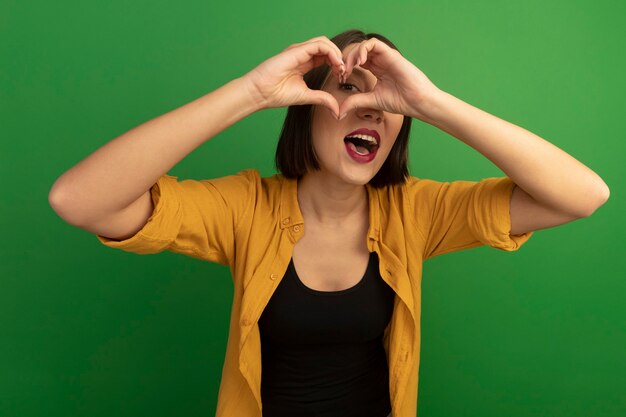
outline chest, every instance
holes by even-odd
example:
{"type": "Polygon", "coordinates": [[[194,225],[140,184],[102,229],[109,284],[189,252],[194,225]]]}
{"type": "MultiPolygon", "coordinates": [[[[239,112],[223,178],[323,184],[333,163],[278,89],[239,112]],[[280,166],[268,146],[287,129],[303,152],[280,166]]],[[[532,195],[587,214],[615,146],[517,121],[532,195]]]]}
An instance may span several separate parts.
{"type": "Polygon", "coordinates": [[[339,230],[316,227],[312,225],[305,226],[305,234],[299,239],[294,248],[292,256],[295,269],[300,281],[309,288],[320,291],[338,291],[353,287],[363,278],[368,266],[370,255],[367,245],[368,222],[364,221],[357,225],[339,230]]]}

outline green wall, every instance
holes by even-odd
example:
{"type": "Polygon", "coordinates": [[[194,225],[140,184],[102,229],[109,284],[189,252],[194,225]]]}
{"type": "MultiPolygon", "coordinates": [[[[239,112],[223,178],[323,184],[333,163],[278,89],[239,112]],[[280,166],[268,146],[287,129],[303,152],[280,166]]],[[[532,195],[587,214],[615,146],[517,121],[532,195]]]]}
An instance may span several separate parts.
{"type": "MultiPolygon", "coordinates": [[[[597,172],[611,188],[611,199],[592,216],[556,228],[538,231],[521,250],[510,254],[484,246],[435,258],[424,263],[419,413],[420,417],[459,416],[626,416],[624,233],[624,30],[625,3],[621,1],[469,1],[240,2],[189,1],[181,4],[163,1],[57,2],[3,0],[0,4],[0,166],[5,186],[0,202],[0,416],[214,416],[233,292],[228,268],[171,253],[140,256],[104,247],[92,234],[64,223],[48,205],[48,193],[54,181],[70,167],[127,130],[210,92],[294,43],[354,27],[384,34],[440,88],[473,105],[527,129],[555,144],[597,172]]],[[[199,147],[168,172],[182,179],[220,177],[251,167],[272,176],[275,145],[286,112],[284,108],[256,112],[199,147]]],[[[415,119],[410,142],[411,175],[439,180],[478,179],[504,174],[487,159],[452,136],[415,119]]]]}

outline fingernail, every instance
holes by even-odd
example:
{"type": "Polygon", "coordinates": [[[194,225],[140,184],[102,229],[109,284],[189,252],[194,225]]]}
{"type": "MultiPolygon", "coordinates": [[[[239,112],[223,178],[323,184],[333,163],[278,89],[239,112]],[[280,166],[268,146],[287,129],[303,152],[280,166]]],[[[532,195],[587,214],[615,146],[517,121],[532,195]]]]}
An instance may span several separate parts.
{"type": "Polygon", "coordinates": [[[347,113],[344,113],[340,115],[339,120],[341,120],[346,117],[347,113]]]}

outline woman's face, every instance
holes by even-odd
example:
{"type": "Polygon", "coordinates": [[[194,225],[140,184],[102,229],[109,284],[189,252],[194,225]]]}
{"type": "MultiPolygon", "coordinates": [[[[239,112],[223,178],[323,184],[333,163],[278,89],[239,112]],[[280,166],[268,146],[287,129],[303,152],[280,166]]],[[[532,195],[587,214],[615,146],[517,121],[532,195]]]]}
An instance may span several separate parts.
{"type": "MultiPolygon", "coordinates": [[[[395,142],[402,125],[404,116],[375,109],[367,108],[360,108],[349,111],[344,119],[338,121],[327,107],[314,104],[312,120],[312,142],[321,170],[318,174],[322,173],[336,177],[345,182],[357,185],[363,185],[369,182],[381,168],[395,142]],[[378,148],[372,160],[368,162],[357,161],[353,158],[348,148],[354,149],[349,143],[344,141],[347,135],[362,128],[377,132],[380,138],[378,148]]],[[[357,66],[344,85],[340,85],[338,80],[331,72],[321,89],[333,95],[340,105],[349,95],[363,93],[371,91],[377,83],[377,77],[368,70],[357,66]]],[[[343,51],[344,60],[347,55],[357,44],[350,44],[343,51]]],[[[358,151],[364,154],[364,149],[359,147],[358,151]]]]}

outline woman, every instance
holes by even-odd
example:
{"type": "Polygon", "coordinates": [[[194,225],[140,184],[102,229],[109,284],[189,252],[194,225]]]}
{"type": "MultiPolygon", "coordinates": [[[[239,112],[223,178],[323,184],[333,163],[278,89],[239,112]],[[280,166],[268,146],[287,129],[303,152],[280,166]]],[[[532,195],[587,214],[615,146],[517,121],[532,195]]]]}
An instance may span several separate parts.
{"type": "Polygon", "coordinates": [[[144,254],[167,250],[230,266],[235,292],[230,327],[216,416],[383,416],[406,417],[416,415],[420,337],[421,264],[430,257],[482,245],[509,251],[517,250],[535,231],[591,215],[609,197],[608,187],[592,170],[538,136],[478,109],[439,89],[383,36],[351,29],[331,39],[319,37],[288,47],[247,74],[194,101],[143,124],[107,144],[59,178],[50,193],[50,203],[63,219],[92,233],[106,246],[144,254]],[[263,179],[254,168],[216,179],[180,181],[165,173],[200,144],[256,110],[290,106],[275,157],[280,174],[263,179]],[[412,117],[435,125],[482,153],[508,176],[472,181],[437,182],[407,175],[407,142],[412,117]]]}

